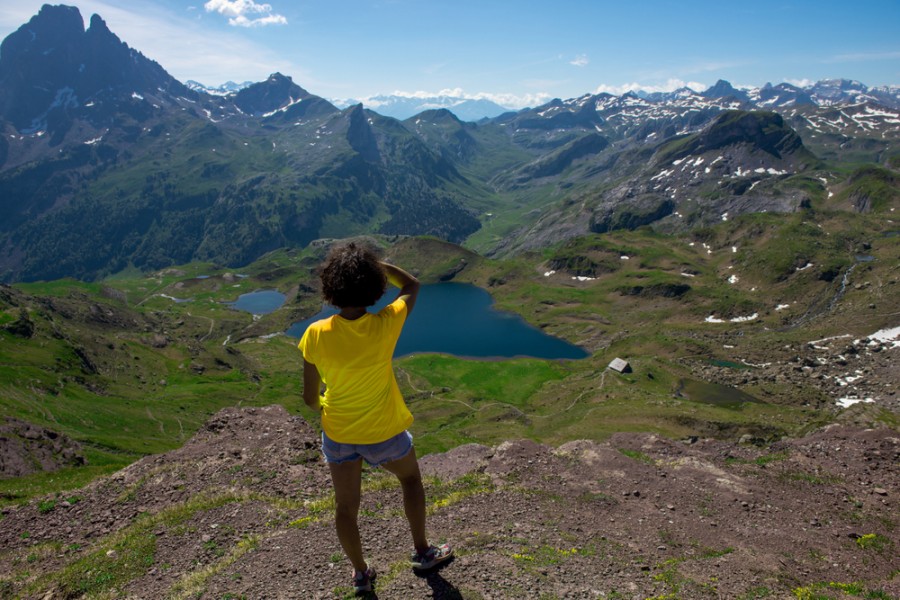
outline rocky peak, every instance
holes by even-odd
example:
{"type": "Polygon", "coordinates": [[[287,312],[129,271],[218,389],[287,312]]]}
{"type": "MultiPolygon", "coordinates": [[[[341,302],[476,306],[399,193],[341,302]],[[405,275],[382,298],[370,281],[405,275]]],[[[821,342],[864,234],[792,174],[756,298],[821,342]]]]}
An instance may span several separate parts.
{"type": "Polygon", "coordinates": [[[311,96],[308,92],[293,82],[291,77],[275,72],[265,81],[254,84],[239,91],[234,96],[234,104],[246,114],[258,116],[289,106],[311,96]]]}
{"type": "Polygon", "coordinates": [[[379,151],[376,139],[371,127],[367,113],[362,104],[358,104],[345,110],[345,115],[349,123],[346,136],[350,146],[364,158],[367,162],[376,162],[379,158],[379,151]]]}
{"type": "Polygon", "coordinates": [[[452,112],[445,108],[423,111],[418,117],[433,123],[443,123],[461,125],[462,121],[452,112]]]}
{"type": "Polygon", "coordinates": [[[844,102],[853,102],[869,98],[869,89],[864,85],[858,81],[843,79],[827,79],[818,82],[809,89],[809,93],[816,103],[820,105],[831,105],[844,102]]]}
{"type": "Polygon", "coordinates": [[[70,74],[77,63],[74,58],[84,33],[83,21],[77,9],[72,7],[44,5],[39,14],[6,38],[0,45],[0,118],[10,119],[18,128],[29,127],[37,106],[45,107],[53,101],[56,90],[64,86],[71,78],[70,74]]]}
{"type": "Polygon", "coordinates": [[[90,26],[87,33],[99,36],[111,36],[117,40],[115,41],[120,41],[118,37],[110,31],[105,21],[97,14],[93,14],[90,21],[90,26]]]}
{"type": "Polygon", "coordinates": [[[779,114],[772,112],[725,111],[716,118],[714,122],[683,147],[677,155],[665,156],[665,160],[682,158],[692,154],[699,154],[733,145],[744,144],[760,149],[778,158],[800,151],[804,149],[802,141],[795,131],[785,124],[784,120],[779,114]]]}
{"type": "Polygon", "coordinates": [[[855,80],[841,79],[825,79],[818,82],[814,87],[814,89],[832,89],[844,91],[852,90],[855,91],[864,91],[868,88],[860,82],[855,80]]]}
{"type": "MultiPolygon", "coordinates": [[[[133,94],[157,95],[160,88],[186,95],[194,94],[175,80],[157,64],[129,47],[112,33],[99,15],[93,15],[86,32],[80,12],[74,7],[45,5],[36,16],[4,40],[0,50],[0,117],[9,120],[21,131],[45,129],[52,132],[65,131],[82,106],[95,98],[130,101],[133,94]]],[[[102,116],[103,110],[94,110],[93,116],[102,116]]]]}
{"type": "Polygon", "coordinates": [[[803,89],[788,83],[782,83],[774,86],[768,83],[763,88],[759,90],[758,99],[758,103],[764,106],[777,107],[795,105],[806,105],[815,104],[810,95],[803,89]]]}
{"type": "Polygon", "coordinates": [[[749,100],[749,97],[746,92],[734,88],[730,82],[720,79],[712,86],[705,91],[700,93],[700,95],[709,98],[726,98],[731,97],[745,102],[749,100]]]}
{"type": "Polygon", "coordinates": [[[0,65],[7,64],[15,59],[17,55],[30,51],[47,48],[54,44],[64,43],[76,39],[84,30],[84,24],[80,13],[77,8],[64,6],[53,6],[45,4],[37,15],[33,16],[31,20],[6,38],[0,46],[0,65]]]}

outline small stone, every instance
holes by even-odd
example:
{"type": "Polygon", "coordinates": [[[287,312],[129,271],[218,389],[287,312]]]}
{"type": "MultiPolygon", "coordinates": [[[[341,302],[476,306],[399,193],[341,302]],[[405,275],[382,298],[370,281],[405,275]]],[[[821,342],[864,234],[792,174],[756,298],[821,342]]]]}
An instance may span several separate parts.
{"type": "Polygon", "coordinates": [[[873,491],[874,493],[880,495],[885,496],[889,493],[886,489],[882,488],[875,488],[873,491]]]}

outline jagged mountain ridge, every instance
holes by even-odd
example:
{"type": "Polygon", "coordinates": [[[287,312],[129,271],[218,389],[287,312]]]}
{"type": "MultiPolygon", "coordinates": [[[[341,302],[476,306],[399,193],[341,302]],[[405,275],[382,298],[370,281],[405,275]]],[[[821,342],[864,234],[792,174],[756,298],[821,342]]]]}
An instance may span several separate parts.
{"type": "MultiPolygon", "coordinates": [[[[699,95],[688,89],[656,96],[593,94],[504,115],[476,124],[463,122],[446,110],[427,111],[402,123],[357,105],[341,110],[280,74],[221,97],[188,89],[108,32],[99,16],[85,32],[76,8],[48,7],[4,42],[0,85],[0,202],[9,219],[0,228],[0,267],[6,280],[75,276],[91,278],[127,267],[152,268],[199,259],[237,265],[284,244],[304,244],[318,237],[350,235],[365,232],[431,234],[458,242],[473,234],[494,211],[529,204],[517,217],[527,229],[510,229],[491,243],[497,252],[521,248],[525,230],[529,248],[551,244],[586,230],[568,225],[574,203],[585,204],[589,213],[618,211],[624,218],[590,217],[588,230],[646,225],[676,213],[678,199],[651,184],[660,172],[649,169],[678,137],[698,134],[725,111],[751,111],[764,105],[787,118],[775,127],[790,127],[813,153],[836,161],[851,152],[884,162],[900,129],[898,111],[876,101],[874,92],[855,82],[826,82],[808,93],[784,83],[744,97],[724,81],[699,95]],[[101,39],[108,56],[126,56],[135,68],[119,72],[116,86],[79,75],[96,72],[104,62],[74,64],[42,33],[60,27],[71,40],[101,39]],[[57,91],[25,103],[26,91],[40,87],[57,91]],[[39,55],[52,79],[25,67],[39,55]],[[806,98],[832,103],[847,96],[860,102],[820,107],[806,98]],[[562,222],[548,223],[546,215],[557,215],[562,222]]],[[[730,175],[752,173],[749,183],[732,185],[713,169],[694,173],[689,186],[715,191],[702,210],[682,211],[681,227],[702,225],[721,215],[766,210],[795,210],[832,185],[828,178],[814,192],[783,190],[782,182],[815,167],[814,159],[790,162],[763,151],[764,137],[745,134],[731,154],[730,175]]],[[[92,57],[84,47],[73,56],[92,57]]]]}
{"type": "MultiPolygon", "coordinates": [[[[698,95],[708,98],[732,98],[747,103],[747,107],[766,109],[778,106],[808,105],[817,106],[827,106],[873,101],[894,109],[900,108],[900,86],[869,87],[857,81],[842,79],[825,79],[812,84],[798,85],[782,83],[775,85],[768,83],[759,88],[736,88],[728,81],[720,80],[705,90],[695,90],[689,87],[684,87],[672,92],[647,92],[639,90],[627,93],[654,102],[671,102],[685,95],[698,95]]],[[[362,101],[369,108],[384,115],[404,120],[430,110],[446,109],[452,111],[461,120],[473,122],[495,118],[507,112],[517,112],[521,109],[501,105],[483,98],[477,100],[456,96],[413,97],[402,95],[377,95],[362,101]]],[[[335,99],[331,102],[342,109],[355,104],[357,100],[335,99]]],[[[213,89],[196,84],[193,89],[206,89],[218,94],[229,88],[228,83],[213,89]]],[[[236,88],[238,84],[232,84],[231,89],[236,88]]]]}
{"type": "Polygon", "coordinates": [[[224,98],[190,90],[109,34],[100,37],[100,56],[126,55],[135,68],[117,71],[115,86],[104,80],[79,79],[79,72],[92,73],[104,63],[97,58],[90,69],[72,61],[71,56],[92,58],[86,47],[65,54],[53,51],[56,37],[72,37],[76,45],[106,29],[97,16],[85,33],[77,9],[46,6],[40,13],[4,42],[0,99],[3,136],[0,145],[0,206],[9,217],[0,227],[4,278],[93,277],[106,267],[162,265],[205,257],[230,264],[249,261],[264,252],[288,244],[305,244],[319,236],[375,231],[431,234],[459,241],[479,226],[450,184],[460,179],[453,166],[392,120],[355,106],[342,111],[278,74],[224,98]],[[63,106],[51,99],[26,101],[22,92],[35,88],[72,90],[63,106]],[[33,55],[55,63],[39,72],[27,68],[33,55]],[[53,249],[38,242],[52,237],[53,249]]]}
{"type": "MultiPolygon", "coordinates": [[[[713,99],[733,98],[746,104],[745,108],[766,109],[798,105],[827,106],[842,104],[854,104],[872,101],[893,109],[900,109],[900,86],[886,86],[870,87],[858,81],[843,79],[825,79],[812,84],[798,85],[787,83],[774,84],[768,83],[758,88],[736,88],[728,81],[720,80],[704,90],[695,90],[689,87],[680,88],[672,92],[649,92],[637,90],[623,94],[635,96],[653,102],[673,102],[684,96],[697,95],[713,99]]],[[[377,95],[363,102],[373,110],[381,114],[404,120],[429,110],[446,109],[452,111],[460,119],[472,122],[495,118],[507,112],[517,112],[522,109],[502,106],[486,99],[476,100],[452,96],[438,96],[422,98],[394,95],[377,95]]],[[[336,100],[332,103],[342,108],[355,104],[355,100],[336,100]]],[[[221,88],[204,88],[217,91],[221,88]]]]}
{"type": "Polygon", "coordinates": [[[167,74],[162,67],[126,45],[108,29],[103,19],[96,15],[91,18],[90,25],[85,31],[79,11],[73,7],[45,5],[31,21],[5,39],[0,47],[0,114],[22,135],[41,133],[50,134],[50,145],[57,145],[63,142],[70,128],[77,122],[85,122],[96,128],[111,125],[120,111],[133,112],[133,118],[140,119],[147,107],[131,100],[172,103],[179,97],[196,98],[196,94],[167,74]]]}

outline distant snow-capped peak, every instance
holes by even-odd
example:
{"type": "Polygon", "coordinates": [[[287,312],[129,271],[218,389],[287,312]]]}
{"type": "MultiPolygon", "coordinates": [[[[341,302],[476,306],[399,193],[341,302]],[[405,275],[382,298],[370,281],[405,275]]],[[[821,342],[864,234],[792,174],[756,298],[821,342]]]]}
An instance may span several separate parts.
{"type": "Polygon", "coordinates": [[[427,110],[446,109],[454,113],[462,121],[475,121],[485,118],[496,117],[512,109],[500,105],[488,99],[479,99],[448,95],[420,96],[402,95],[395,94],[391,95],[378,95],[360,99],[330,99],[330,102],[339,108],[344,108],[362,103],[365,107],[375,111],[382,115],[404,120],[427,110]]]}
{"type": "Polygon", "coordinates": [[[214,87],[207,86],[194,80],[189,80],[184,84],[190,89],[216,96],[226,96],[237,92],[254,84],[252,81],[245,81],[242,83],[236,83],[232,81],[228,81],[218,86],[214,87]]]}

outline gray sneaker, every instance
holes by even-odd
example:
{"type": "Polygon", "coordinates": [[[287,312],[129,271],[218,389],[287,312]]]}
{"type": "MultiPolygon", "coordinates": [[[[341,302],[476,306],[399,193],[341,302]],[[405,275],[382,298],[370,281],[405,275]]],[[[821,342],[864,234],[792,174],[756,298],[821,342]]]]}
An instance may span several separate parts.
{"type": "Polygon", "coordinates": [[[355,590],[358,594],[372,591],[372,583],[377,575],[374,568],[367,566],[366,571],[356,571],[354,568],[353,575],[353,582],[355,590]]]}
{"type": "Polygon", "coordinates": [[[432,545],[425,553],[421,554],[414,552],[411,557],[411,564],[413,569],[420,570],[429,570],[452,557],[452,548],[446,543],[439,546],[432,545]]]}

